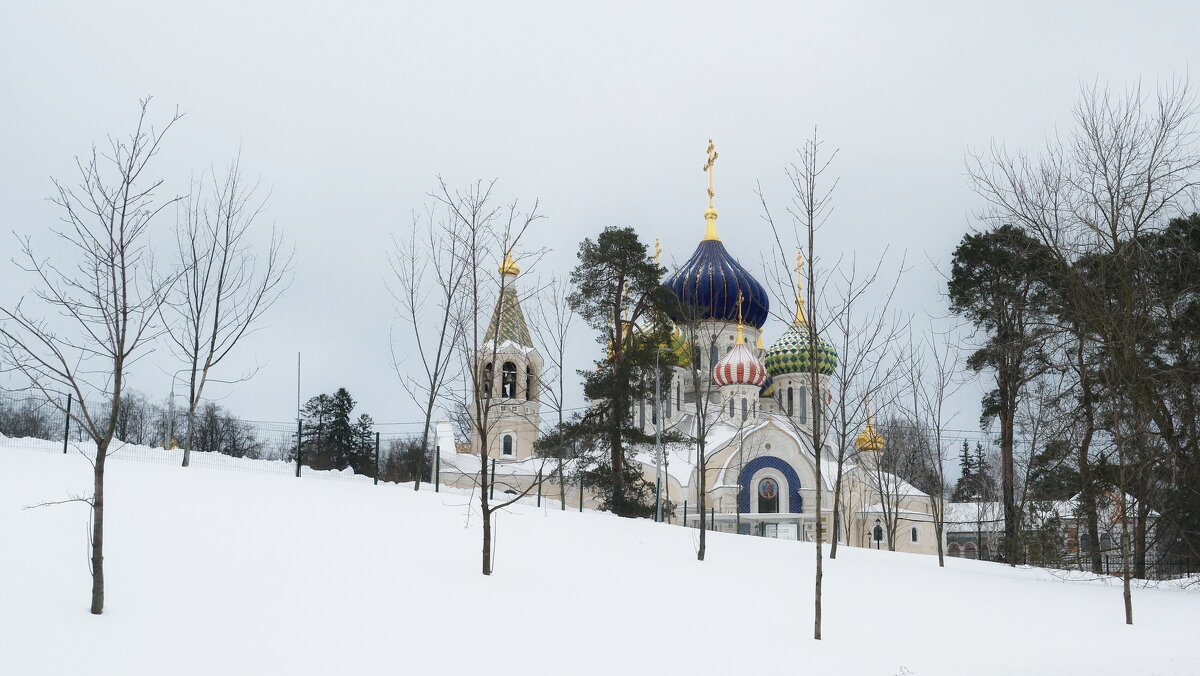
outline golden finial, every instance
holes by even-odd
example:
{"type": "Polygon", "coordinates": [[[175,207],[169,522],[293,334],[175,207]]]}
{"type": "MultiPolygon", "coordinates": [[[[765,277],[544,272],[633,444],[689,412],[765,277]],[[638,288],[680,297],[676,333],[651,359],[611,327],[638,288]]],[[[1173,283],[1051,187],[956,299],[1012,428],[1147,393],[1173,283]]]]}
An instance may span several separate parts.
{"type": "Polygon", "coordinates": [[[654,261],[656,266],[658,266],[660,262],[661,252],[662,254],[662,248],[660,243],[660,239],[656,238],[655,242],[655,246],[654,261]]]}
{"type": "Polygon", "coordinates": [[[760,329],[757,336],[756,348],[760,351],[764,349],[763,334],[762,330],[760,329]]]}
{"type": "Polygon", "coordinates": [[[873,416],[871,408],[871,398],[869,393],[866,398],[867,421],[865,426],[861,433],[857,436],[854,443],[857,449],[861,451],[877,451],[882,450],[885,444],[884,438],[875,428],[873,424],[873,416]]]}
{"type": "Polygon", "coordinates": [[[520,273],[520,269],[515,262],[510,249],[506,254],[503,262],[497,271],[502,275],[512,275],[516,276],[520,273]]]}
{"type": "Polygon", "coordinates": [[[797,274],[797,281],[796,310],[795,323],[798,325],[806,324],[806,320],[804,312],[803,285],[803,277],[802,270],[805,264],[802,252],[798,252],[796,257],[797,263],[794,269],[797,274]]]}
{"type": "Polygon", "coordinates": [[[715,195],[714,186],[714,166],[718,156],[712,139],[709,139],[709,143],[707,151],[707,161],[703,168],[708,174],[709,183],[708,188],[709,203],[708,207],[705,211],[705,216],[707,224],[704,240],[720,241],[716,228],[717,212],[714,207],[714,199],[715,195]]]}

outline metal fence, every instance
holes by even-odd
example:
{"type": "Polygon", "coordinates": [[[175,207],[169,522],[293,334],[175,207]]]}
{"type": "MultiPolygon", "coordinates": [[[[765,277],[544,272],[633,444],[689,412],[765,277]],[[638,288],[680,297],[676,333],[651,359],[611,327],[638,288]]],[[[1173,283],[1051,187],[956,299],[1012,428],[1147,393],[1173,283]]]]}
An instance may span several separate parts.
{"type": "MultiPolygon", "coordinates": [[[[188,466],[334,480],[345,479],[391,482],[412,481],[416,464],[411,454],[419,445],[419,434],[372,431],[358,436],[349,452],[332,453],[318,431],[296,422],[242,421],[214,408],[197,414],[188,466]]],[[[94,456],[97,448],[77,421],[81,416],[81,407],[69,396],[54,401],[40,396],[0,391],[0,451],[9,450],[94,456]]],[[[107,459],[171,465],[183,465],[186,412],[148,402],[136,396],[118,414],[116,435],[108,451],[107,459]]],[[[106,407],[93,405],[86,409],[93,415],[108,416],[106,407]]],[[[433,464],[427,461],[424,476],[429,477],[433,464]]],[[[432,438],[426,458],[432,457],[432,438]]]]}

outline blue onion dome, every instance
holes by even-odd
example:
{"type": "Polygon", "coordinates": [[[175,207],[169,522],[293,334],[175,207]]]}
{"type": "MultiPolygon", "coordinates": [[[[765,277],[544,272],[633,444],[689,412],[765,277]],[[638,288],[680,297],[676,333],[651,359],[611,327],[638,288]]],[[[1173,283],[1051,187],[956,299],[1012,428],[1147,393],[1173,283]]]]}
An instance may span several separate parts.
{"type": "Polygon", "coordinates": [[[837,353],[827,342],[818,336],[816,348],[816,360],[815,369],[812,362],[809,343],[809,326],[803,322],[794,322],[767,352],[764,362],[771,377],[776,377],[787,374],[816,372],[823,375],[831,375],[837,367],[837,353]]]}
{"type": "Polygon", "coordinates": [[[765,323],[769,314],[769,304],[767,292],[759,282],[729,254],[721,241],[715,237],[702,240],[691,258],[666,280],[665,285],[672,290],[681,307],[674,309],[672,319],[676,321],[695,320],[713,320],[733,323],[739,321],[737,301],[740,294],[743,298],[741,321],[760,329],[765,323]],[[695,309],[685,313],[680,309],[695,309]]]}

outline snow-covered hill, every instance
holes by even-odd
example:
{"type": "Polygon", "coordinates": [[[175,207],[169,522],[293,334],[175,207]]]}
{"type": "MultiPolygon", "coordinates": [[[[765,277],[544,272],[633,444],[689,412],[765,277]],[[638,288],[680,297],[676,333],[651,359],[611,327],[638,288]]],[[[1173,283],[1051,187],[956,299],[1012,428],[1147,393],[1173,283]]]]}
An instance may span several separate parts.
{"type": "Polygon", "coordinates": [[[91,468],[83,457],[15,450],[0,446],[0,674],[689,674],[1021,674],[1200,675],[1200,592],[1161,588],[1134,591],[1136,626],[1124,626],[1119,587],[1101,582],[1065,582],[1049,572],[955,559],[939,570],[935,558],[846,548],[825,565],[825,641],[811,641],[813,545],[713,533],[706,563],[694,560],[695,530],[523,504],[498,517],[496,571],[489,579],[479,575],[479,517],[468,514],[466,496],[359,481],[321,481],[203,466],[187,468],[124,460],[109,464],[106,556],[108,580],[106,613],[99,617],[88,615],[87,508],[78,504],[26,510],[26,506],[88,492],[91,468]]]}

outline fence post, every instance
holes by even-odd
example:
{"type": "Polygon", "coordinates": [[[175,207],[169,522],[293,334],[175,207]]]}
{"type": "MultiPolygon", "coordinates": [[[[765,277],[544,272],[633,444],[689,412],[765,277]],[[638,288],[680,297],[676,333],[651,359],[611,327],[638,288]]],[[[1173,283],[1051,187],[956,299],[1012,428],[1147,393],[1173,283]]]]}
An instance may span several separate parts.
{"type": "Polygon", "coordinates": [[[685,498],[684,504],[683,521],[683,526],[687,528],[688,502],[685,498]]]}
{"type": "Polygon", "coordinates": [[[709,530],[711,531],[715,531],[715,507],[710,509],[709,530]]]}
{"type": "Polygon", "coordinates": [[[380,467],[380,433],[376,431],[375,448],[375,468],[374,485],[378,485],[379,481],[380,467]]]}
{"type": "Polygon", "coordinates": [[[495,473],[496,465],[496,460],[492,458],[491,464],[491,468],[490,479],[488,488],[489,492],[489,500],[494,498],[495,473]]]}
{"type": "Polygon", "coordinates": [[[66,418],[64,430],[63,445],[63,454],[67,454],[71,416],[72,395],[68,394],[68,399],[66,409],[66,418]]]}
{"type": "Polygon", "coordinates": [[[435,467],[435,493],[439,492],[440,486],[440,449],[435,450],[435,457],[434,461],[435,467]]]}
{"type": "Polygon", "coordinates": [[[584,488],[583,477],[581,473],[579,481],[579,505],[578,510],[580,513],[583,511],[584,501],[584,495],[583,490],[584,488]]]}
{"type": "Polygon", "coordinates": [[[298,421],[297,431],[296,464],[295,475],[298,479],[301,475],[302,449],[302,421],[298,421]]]}
{"type": "Polygon", "coordinates": [[[537,475],[537,495],[536,506],[539,507],[541,506],[542,489],[542,479],[540,469],[537,475]]]}

